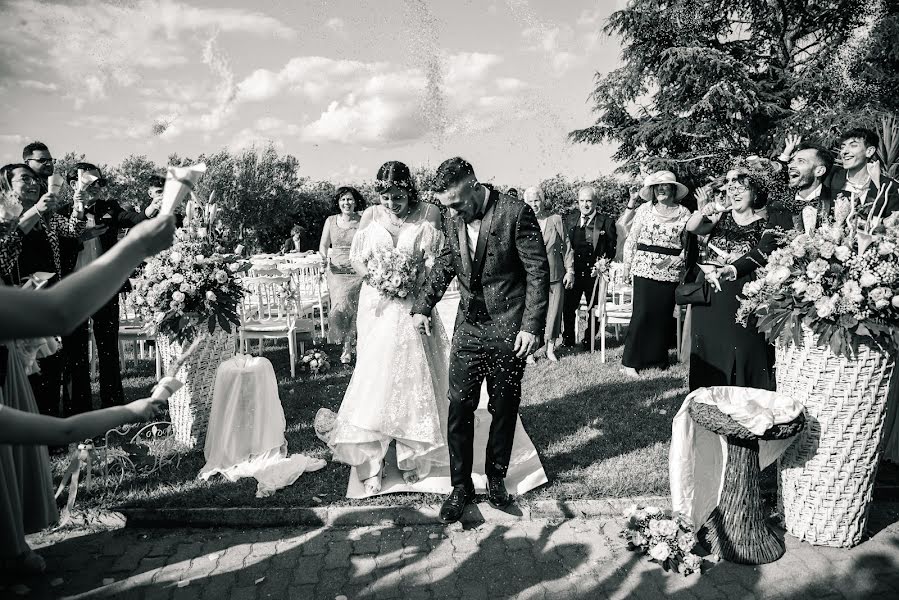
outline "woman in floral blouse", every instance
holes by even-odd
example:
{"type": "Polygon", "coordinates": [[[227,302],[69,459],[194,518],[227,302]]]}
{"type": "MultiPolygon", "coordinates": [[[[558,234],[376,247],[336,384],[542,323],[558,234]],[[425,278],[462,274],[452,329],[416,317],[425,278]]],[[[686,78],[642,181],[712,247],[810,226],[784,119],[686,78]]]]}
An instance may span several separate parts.
{"type": "Polygon", "coordinates": [[[669,171],[659,171],[648,175],[639,196],[647,201],[636,209],[634,219],[624,246],[623,262],[626,271],[633,280],[633,311],[627,334],[622,362],[625,374],[636,378],[639,370],[654,367],[668,367],[668,350],[675,334],[674,313],[675,304],[674,295],[684,262],[685,226],[691,211],[678,203],[690,193],[686,186],[676,181],[675,175],[669,171]]]}

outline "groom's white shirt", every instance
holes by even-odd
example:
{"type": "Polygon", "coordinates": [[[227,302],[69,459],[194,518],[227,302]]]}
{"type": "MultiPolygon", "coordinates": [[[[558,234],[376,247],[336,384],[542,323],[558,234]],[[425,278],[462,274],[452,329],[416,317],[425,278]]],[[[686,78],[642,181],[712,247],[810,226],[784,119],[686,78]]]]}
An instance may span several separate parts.
{"type": "MultiPolygon", "coordinates": [[[[471,259],[474,261],[480,228],[482,220],[478,219],[466,224],[467,234],[468,248],[471,259]]],[[[485,207],[489,198],[490,190],[484,186],[484,191],[485,195],[481,205],[478,210],[483,212],[484,205],[485,207]]]]}

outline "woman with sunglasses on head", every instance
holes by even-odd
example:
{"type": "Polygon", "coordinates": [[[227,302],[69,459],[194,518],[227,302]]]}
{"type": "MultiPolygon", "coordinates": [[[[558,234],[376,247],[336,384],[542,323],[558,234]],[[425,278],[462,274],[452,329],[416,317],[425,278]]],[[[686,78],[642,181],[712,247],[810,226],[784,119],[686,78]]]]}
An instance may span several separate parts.
{"type": "MultiPolygon", "coordinates": [[[[759,246],[768,224],[764,208],[768,199],[770,182],[776,180],[763,165],[739,161],[726,175],[726,196],[724,204],[713,200],[707,187],[698,189],[696,195],[700,206],[687,223],[687,231],[698,236],[709,236],[699,262],[715,269],[715,274],[708,277],[709,290],[708,303],[692,304],[691,343],[689,374],[689,390],[711,386],[735,386],[773,390],[773,351],[763,335],[752,325],[747,327],[737,324],[735,318],[743,285],[754,277],[754,271],[739,278],[717,277],[718,271],[759,246]]],[[[704,274],[699,274],[699,282],[706,280],[704,274]]]]}
{"type": "MultiPolygon", "coordinates": [[[[11,164],[0,168],[0,183],[6,192],[4,200],[8,221],[2,225],[0,240],[0,276],[6,284],[19,286],[29,280],[36,282],[40,279],[47,287],[55,284],[63,274],[63,260],[60,244],[63,239],[78,241],[85,230],[84,212],[80,206],[73,207],[71,216],[67,218],[56,213],[65,206],[56,194],[49,192],[42,195],[39,176],[26,164],[11,164]],[[14,218],[19,211],[18,221],[14,218]]],[[[41,372],[30,375],[30,379],[41,413],[58,415],[62,382],[63,364],[62,353],[48,350],[49,354],[37,360],[41,372]]]]}

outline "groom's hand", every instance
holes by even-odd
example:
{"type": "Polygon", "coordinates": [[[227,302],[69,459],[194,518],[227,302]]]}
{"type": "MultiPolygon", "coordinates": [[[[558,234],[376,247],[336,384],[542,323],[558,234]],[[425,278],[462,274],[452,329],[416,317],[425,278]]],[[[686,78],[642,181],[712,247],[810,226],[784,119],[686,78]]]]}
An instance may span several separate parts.
{"type": "Polygon", "coordinates": [[[513,350],[516,352],[516,357],[521,358],[525,357],[535,352],[538,347],[538,343],[537,336],[525,331],[520,331],[516,338],[513,350]]]}
{"type": "Polygon", "coordinates": [[[430,318],[422,314],[415,313],[412,317],[413,325],[419,333],[427,336],[431,336],[431,329],[430,318]]]}

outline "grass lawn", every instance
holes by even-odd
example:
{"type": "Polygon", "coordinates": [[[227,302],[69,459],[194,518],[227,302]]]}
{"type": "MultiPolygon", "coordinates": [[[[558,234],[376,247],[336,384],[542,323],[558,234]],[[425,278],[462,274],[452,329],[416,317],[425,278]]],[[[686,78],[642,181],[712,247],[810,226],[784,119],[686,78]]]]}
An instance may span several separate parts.
{"type": "MultiPolygon", "coordinates": [[[[671,421],[686,394],[685,365],[676,363],[666,371],[654,370],[635,382],[619,373],[621,346],[612,346],[604,365],[598,355],[578,350],[561,352],[558,364],[543,360],[526,368],[520,416],[541,457],[550,482],[521,499],[568,499],[667,494],[667,457],[671,421]]],[[[218,477],[207,483],[195,478],[205,462],[202,448],[183,453],[179,463],[150,476],[128,477],[114,494],[101,486],[79,492],[77,505],[83,508],[124,506],[165,507],[303,506],[368,504],[414,505],[440,501],[435,495],[393,494],[357,502],[344,498],[350,467],[332,462],[318,472],[303,475],[296,483],[268,498],[255,499],[255,479],[244,479],[232,484],[218,477]]],[[[328,347],[333,370],[316,378],[290,378],[286,346],[269,345],[263,354],[272,361],[279,379],[279,394],[285,411],[289,451],[329,459],[326,447],[315,437],[312,422],[320,406],[337,411],[352,372],[339,364],[337,347],[328,347]]],[[[132,399],[146,396],[154,383],[152,362],[148,360],[124,371],[125,396],[132,399]]],[[[66,456],[58,455],[52,459],[57,483],[68,461],[66,456]]]]}

